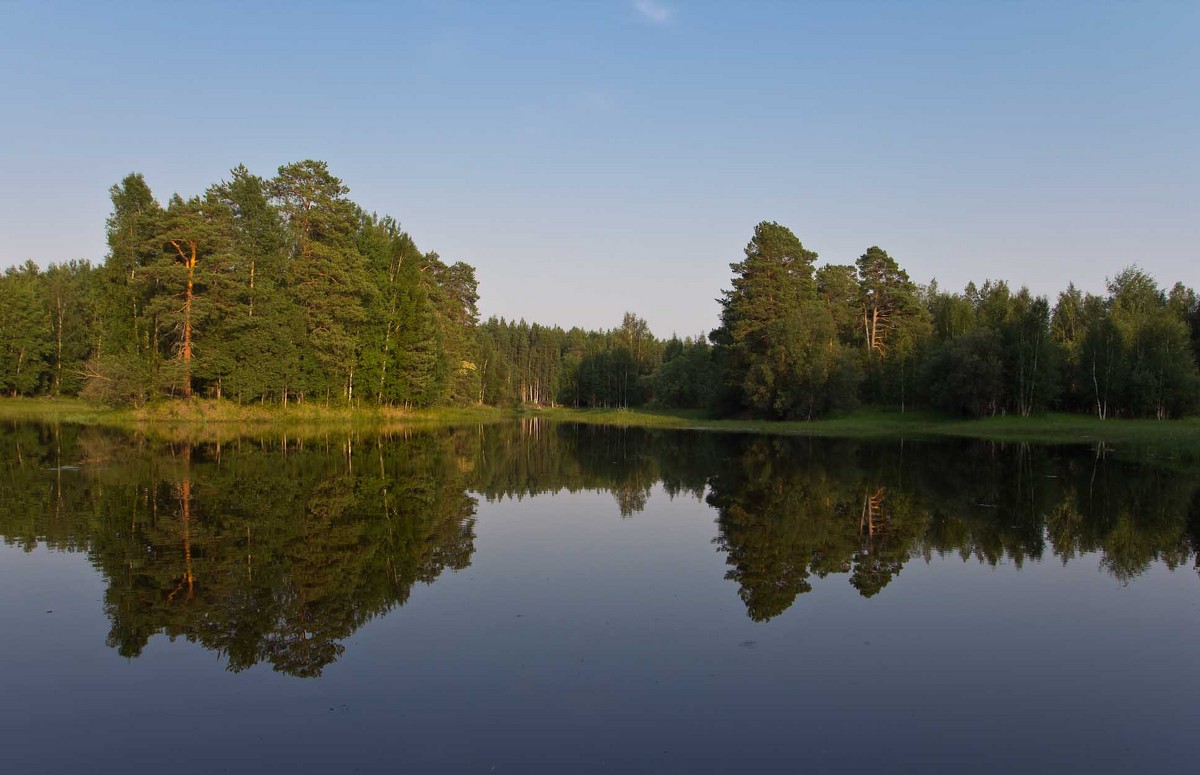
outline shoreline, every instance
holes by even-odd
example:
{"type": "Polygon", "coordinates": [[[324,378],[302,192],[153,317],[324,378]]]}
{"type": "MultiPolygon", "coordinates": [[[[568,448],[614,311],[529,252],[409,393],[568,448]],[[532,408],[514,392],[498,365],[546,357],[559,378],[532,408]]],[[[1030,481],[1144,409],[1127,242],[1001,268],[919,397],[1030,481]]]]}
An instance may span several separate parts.
{"type": "Polygon", "coordinates": [[[549,421],[617,427],[815,437],[869,438],[969,438],[999,442],[1061,444],[1128,445],[1173,457],[1200,459],[1200,417],[1161,421],[1148,419],[1101,419],[1082,415],[1054,413],[1027,417],[1005,416],[968,420],[922,411],[904,413],[868,409],[812,421],[780,421],[706,418],[701,412],[671,410],[471,407],[410,410],[391,407],[337,407],[311,403],[289,407],[236,404],[204,400],[162,402],[135,409],[114,409],[71,398],[50,399],[0,398],[0,420],[76,424],[146,432],[161,429],[171,436],[202,429],[254,432],[317,429],[379,430],[468,425],[537,418],[549,421]]]}

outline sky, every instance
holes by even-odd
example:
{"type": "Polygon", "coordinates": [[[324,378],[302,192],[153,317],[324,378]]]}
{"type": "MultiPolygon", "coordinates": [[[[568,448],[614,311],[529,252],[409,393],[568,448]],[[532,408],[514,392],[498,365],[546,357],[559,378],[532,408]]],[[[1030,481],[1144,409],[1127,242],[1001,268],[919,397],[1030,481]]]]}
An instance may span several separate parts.
{"type": "Polygon", "coordinates": [[[422,248],[477,267],[483,315],[610,329],[632,310],[660,336],[704,334],[719,323],[719,298],[758,221],[788,225],[822,263],[851,263],[871,245],[884,247],[916,281],[953,289],[991,277],[1053,297],[1070,282],[1095,293],[1122,268],[1136,263],[1164,284],[1200,282],[1200,2],[693,2],[682,0],[597,0],[593,2],[65,3],[0,1],[0,266],[104,258],[108,188],[132,171],[142,172],[159,199],[200,193],[239,163],[266,177],[290,160],[325,159],[364,209],[394,215],[422,248]]]}

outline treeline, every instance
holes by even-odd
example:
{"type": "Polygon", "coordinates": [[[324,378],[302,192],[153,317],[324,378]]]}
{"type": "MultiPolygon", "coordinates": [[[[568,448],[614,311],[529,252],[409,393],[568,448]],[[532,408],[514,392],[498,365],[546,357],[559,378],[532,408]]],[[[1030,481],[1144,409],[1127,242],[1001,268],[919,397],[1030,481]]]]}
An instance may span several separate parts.
{"type": "Polygon", "coordinates": [[[620,326],[611,330],[587,331],[577,327],[570,330],[491,318],[479,327],[479,344],[483,402],[495,405],[518,404],[558,405],[589,408],[607,408],[652,405],[668,407],[701,408],[710,405],[716,374],[711,348],[703,337],[659,339],[652,335],[645,320],[627,311],[620,326]]]}
{"type": "Polygon", "coordinates": [[[1114,416],[1175,417],[1195,410],[1200,402],[1200,379],[1196,364],[1200,348],[1200,312],[1195,291],[1178,282],[1166,292],[1147,273],[1133,266],[1108,281],[1105,297],[1082,293],[1072,285],[1053,303],[1022,288],[1014,293],[1005,282],[970,283],[962,294],[943,292],[935,282],[919,288],[884,250],[872,246],[852,265],[815,266],[816,254],[807,250],[789,229],[774,223],[761,223],[745,251],[745,259],[733,265],[733,287],[723,295],[721,325],[712,335],[721,378],[719,400],[726,412],[743,411],[774,418],[811,418],[832,409],[851,408],[861,402],[902,408],[917,405],[973,416],[1009,413],[1025,415],[1052,408],[1114,416]]]}
{"type": "Polygon", "coordinates": [[[710,410],[718,414],[805,420],[864,404],[902,409],[919,406],[970,416],[1032,413],[1053,409],[1108,416],[1177,417],[1200,408],[1200,304],[1195,291],[1179,283],[1164,291],[1148,273],[1133,266],[1108,281],[1106,295],[1084,294],[1072,285],[1053,303],[1023,287],[1015,292],[1004,281],[971,282],[961,294],[943,291],[936,282],[919,287],[885,250],[872,246],[852,265],[816,265],[817,258],[783,225],[760,223],[742,261],[732,264],[733,286],[723,294],[721,324],[709,337],[657,339],[638,316],[627,312],[619,328],[598,332],[489,320],[479,328],[484,403],[526,403],[594,407],[648,406],[710,410]]]}
{"type": "Polygon", "coordinates": [[[1108,280],[1106,295],[1084,294],[1072,285],[1054,301],[992,280],[957,293],[918,284],[883,249],[871,246],[853,265],[821,265],[789,229],[774,223],[759,224],[721,299],[721,325],[707,336],[656,338],[644,320],[628,311],[617,328],[593,331],[495,319],[478,322],[475,269],[420,250],[395,219],[363,211],[321,161],[285,165],[269,180],[240,167],[202,195],[159,204],[140,175],[131,175],[111,189],[107,260],[100,266],[74,261],[41,270],[30,261],[0,276],[0,389],[10,395],[76,395],[113,404],[139,404],[163,397],[205,396],[243,403],[309,401],[422,407],[451,404],[682,408],[779,419],[808,419],[860,405],[931,408],[970,416],[1062,410],[1109,416],[1177,417],[1200,409],[1200,304],[1195,291],[1178,282],[1168,290],[1135,266],[1108,280]]]}
{"type": "MultiPolygon", "coordinates": [[[[202,195],[159,202],[141,175],[131,174],[110,190],[113,208],[107,222],[108,255],[101,266],[77,260],[42,270],[31,261],[0,276],[0,389],[10,396],[77,395],[111,404],[140,404],[160,398],[203,396],[243,403],[328,402],[423,407],[448,404],[622,406],[643,405],[655,394],[647,379],[680,350],[697,348],[707,361],[707,343],[656,340],[645,321],[629,313],[618,330],[588,331],[492,320],[478,324],[478,289],[473,266],[444,263],[436,253],[421,251],[394,218],[368,213],[349,199],[347,188],[318,160],[283,165],[272,179],[264,179],[239,166],[202,195]]],[[[704,402],[685,395],[688,405],[704,402]]]]}
{"type": "Polygon", "coordinates": [[[164,206],[157,201],[141,175],[132,174],[111,189],[113,209],[107,224],[109,254],[101,267],[78,261],[41,271],[31,263],[8,271],[0,283],[0,383],[10,395],[78,394],[110,403],[141,403],[158,397],[204,395],[238,401],[361,401],[422,406],[476,400],[480,388],[474,364],[477,286],[472,266],[443,263],[435,253],[422,253],[394,219],[368,213],[347,198],[347,190],[322,162],[306,161],[283,166],[269,181],[238,166],[227,180],[190,199],[174,196],[164,206]]]}

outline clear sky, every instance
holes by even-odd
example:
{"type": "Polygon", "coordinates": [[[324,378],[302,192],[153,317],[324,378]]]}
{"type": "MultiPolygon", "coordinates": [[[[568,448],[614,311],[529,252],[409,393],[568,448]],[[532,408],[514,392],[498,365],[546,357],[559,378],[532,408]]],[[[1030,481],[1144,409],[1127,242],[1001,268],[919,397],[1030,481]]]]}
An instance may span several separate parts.
{"type": "Polygon", "coordinates": [[[396,216],[422,248],[477,267],[484,314],[587,327],[615,327],[626,309],[644,316],[658,335],[703,333],[717,323],[719,294],[758,220],[787,224],[825,262],[850,263],[873,243],[886,248],[919,283],[935,277],[949,289],[991,276],[1052,296],[1071,280],[1092,292],[1127,264],[1137,263],[1165,283],[1200,285],[1200,10],[1198,2],[689,2],[685,0],[556,2],[264,3],[0,3],[0,264],[103,258],[107,189],[130,171],[142,171],[158,197],[199,193],[240,162],[266,177],[286,161],[324,158],[363,207],[396,216]]]}

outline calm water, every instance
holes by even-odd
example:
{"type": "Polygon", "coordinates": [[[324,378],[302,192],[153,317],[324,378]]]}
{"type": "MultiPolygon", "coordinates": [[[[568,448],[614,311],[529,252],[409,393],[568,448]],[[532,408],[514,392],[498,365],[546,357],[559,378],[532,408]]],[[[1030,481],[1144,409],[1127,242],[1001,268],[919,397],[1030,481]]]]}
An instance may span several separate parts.
{"type": "Polygon", "coordinates": [[[1192,770],[1198,724],[1200,616],[1200,474],[1126,461],[1088,449],[954,442],[798,440],[524,424],[375,438],[338,436],[164,443],[93,429],[18,426],[0,429],[0,728],[5,772],[685,772],[1184,772],[1192,770]]]}

